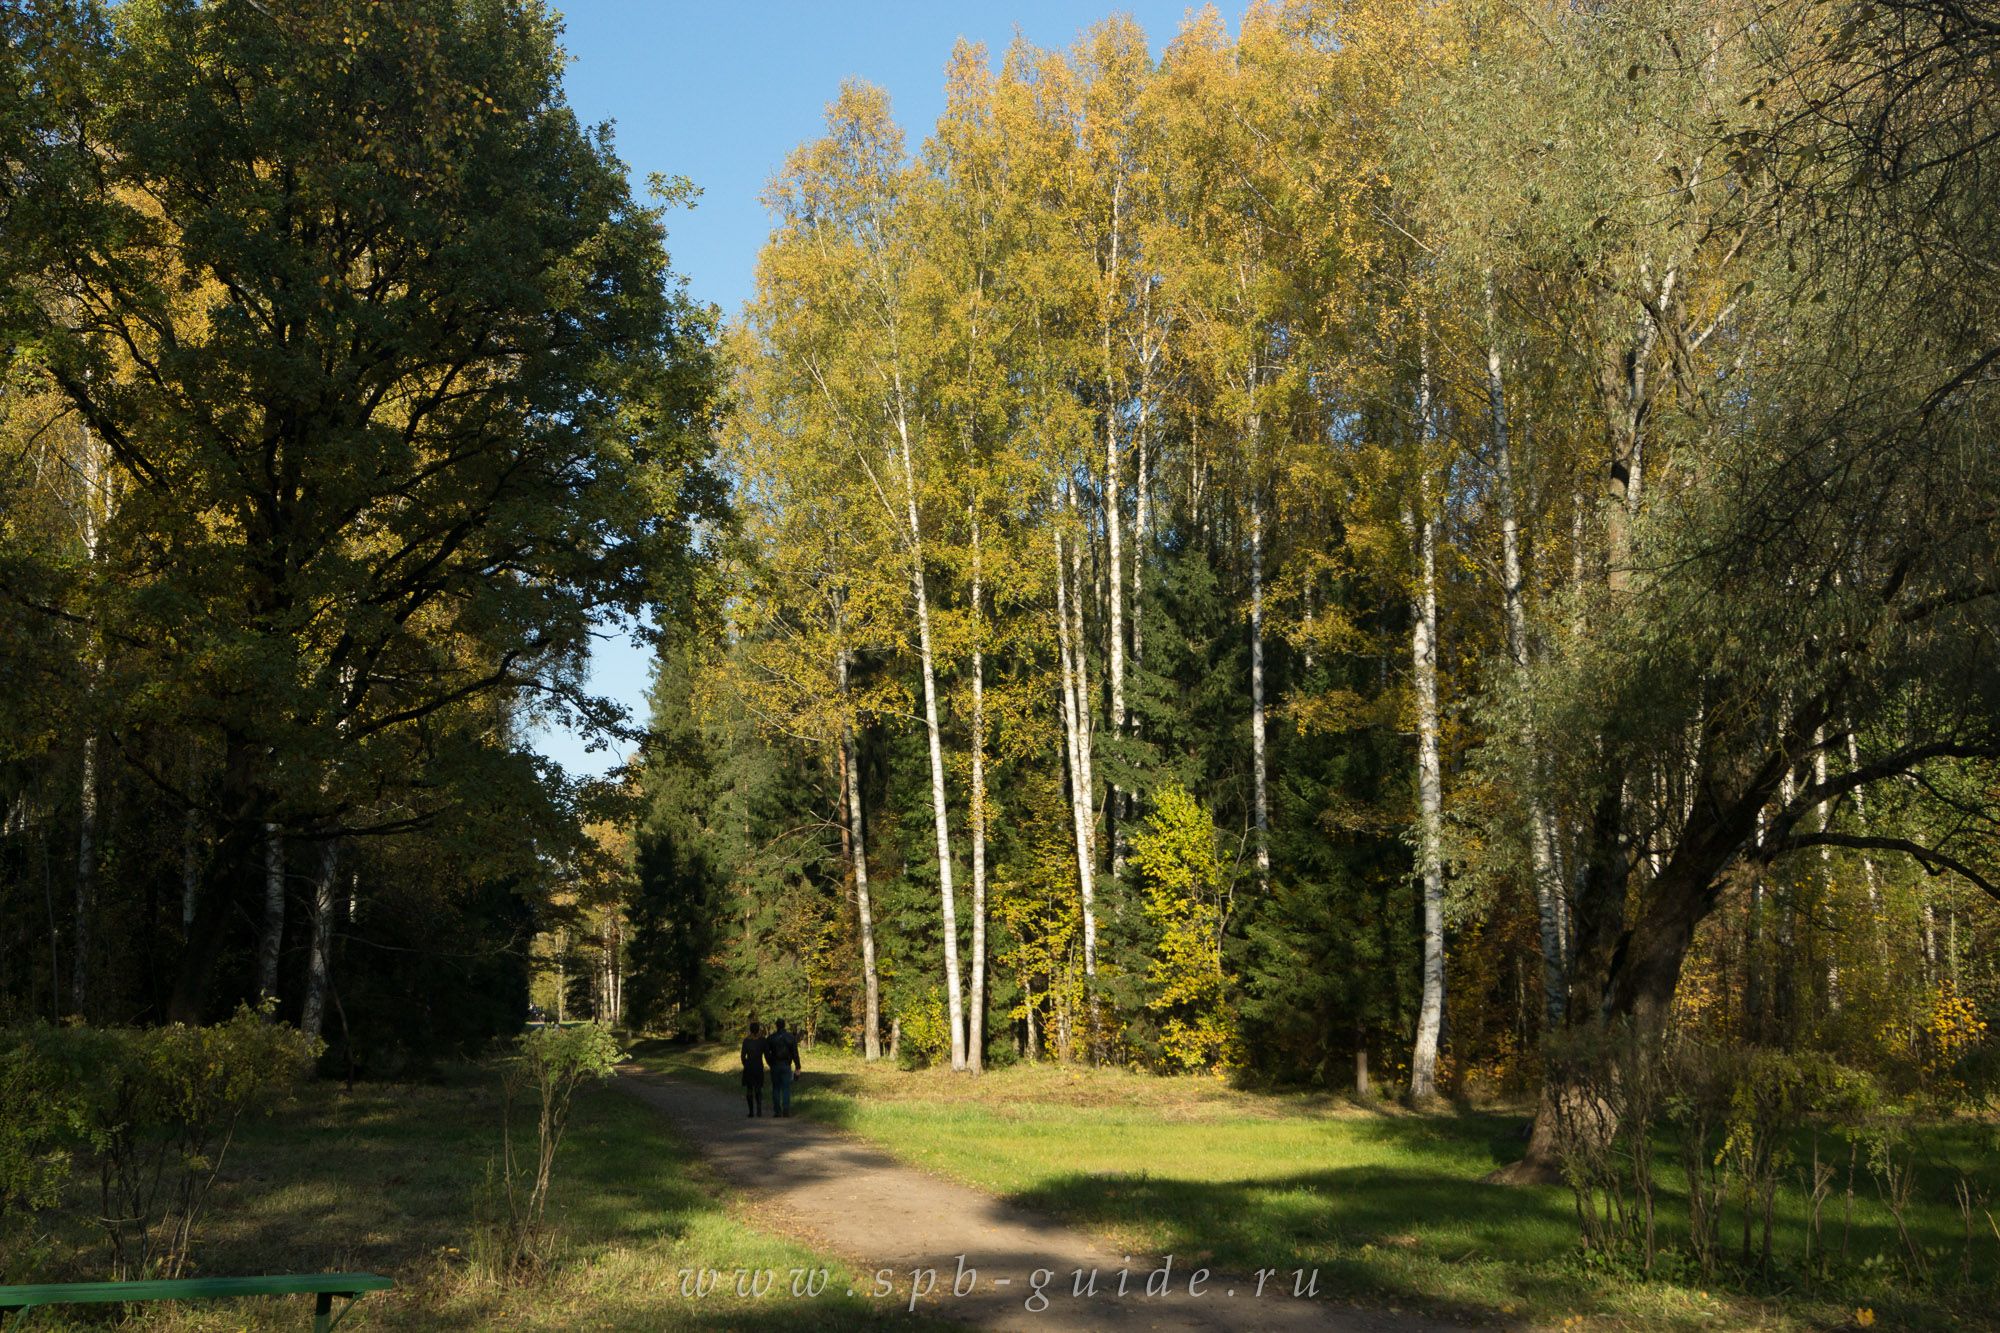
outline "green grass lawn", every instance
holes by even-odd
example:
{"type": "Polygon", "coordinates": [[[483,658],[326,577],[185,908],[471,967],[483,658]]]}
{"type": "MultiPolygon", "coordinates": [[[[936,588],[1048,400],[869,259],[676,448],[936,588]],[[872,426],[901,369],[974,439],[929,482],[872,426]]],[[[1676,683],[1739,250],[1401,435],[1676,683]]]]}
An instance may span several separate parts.
{"type": "MultiPolygon", "coordinates": [[[[282,1272],[371,1271],[395,1278],[397,1290],[364,1298],[340,1327],[441,1333],[480,1330],[798,1330],[871,1328],[889,1318],[909,1326],[899,1307],[840,1295],[856,1281],[847,1266],[759,1229],[731,1202],[664,1118],[609,1088],[582,1091],[557,1165],[550,1214],[562,1233],[551,1274],[538,1284],[505,1288],[490,1279],[475,1258],[489,1163],[498,1152],[501,1107],[497,1074],[469,1067],[434,1083],[316,1087],[272,1119],[244,1127],[230,1150],[197,1245],[198,1277],[282,1272]],[[683,1298],[681,1269],[720,1269],[729,1275],[720,1294],[683,1298]],[[790,1269],[830,1269],[827,1294],[809,1301],[789,1297],[790,1269]],[[762,1298],[735,1296],[736,1269],[776,1270],[778,1291],[762,1298]]],[[[310,1328],[310,1297],[137,1305],[129,1328],[205,1333],[310,1328]]],[[[58,1247],[42,1280],[82,1280],[102,1261],[101,1245],[75,1223],[53,1237],[58,1247]]],[[[25,1332],[103,1326],[112,1307],[45,1307],[20,1324],[25,1332]]]]}
{"type": "MultiPolygon", "coordinates": [[[[1015,1066],[979,1078],[865,1066],[851,1055],[810,1052],[796,1097],[799,1112],[869,1138],[907,1162],[1039,1208],[1135,1252],[1168,1253],[1235,1268],[1321,1269],[1322,1280],[1358,1300],[1558,1326],[1575,1317],[1591,1328],[1834,1328],[1852,1324],[1865,1308],[1882,1328],[2000,1327],[2000,1240],[1978,1216],[1971,1284],[1958,1283],[1965,1234],[1950,1186],[1961,1169],[1989,1199],[2000,1195],[2000,1163],[1990,1126],[1968,1120],[1926,1128],[1914,1230],[1942,1277],[1921,1290],[1885,1278],[1901,1249],[1867,1176],[1858,1180],[1848,1266],[1834,1279],[1809,1278],[1799,1264],[1807,1207],[1797,1190],[1780,1192],[1774,1246],[1777,1272],[1740,1283],[1666,1271],[1651,1280],[1581,1260],[1574,1201],[1568,1189],[1488,1186],[1480,1178],[1521,1154],[1525,1111],[1421,1113],[1338,1097],[1242,1092],[1209,1078],[1167,1079],[1124,1071],[1015,1066]]],[[[654,1068],[733,1087],[734,1048],[645,1045],[639,1053],[654,1068]]],[[[1669,1144],[1660,1144],[1661,1233],[1669,1246],[1686,1235],[1683,1183],[1669,1144]]],[[[1837,1191],[1825,1214],[1826,1235],[1837,1249],[1842,1201],[1837,1191]]],[[[1734,1207],[1725,1215],[1725,1241],[1741,1237],[1734,1207]]]]}

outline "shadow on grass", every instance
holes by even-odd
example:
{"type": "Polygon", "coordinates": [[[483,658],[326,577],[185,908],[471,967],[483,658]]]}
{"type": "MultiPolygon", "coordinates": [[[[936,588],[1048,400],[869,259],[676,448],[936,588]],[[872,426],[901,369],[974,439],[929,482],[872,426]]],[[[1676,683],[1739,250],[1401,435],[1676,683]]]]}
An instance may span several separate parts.
{"type": "MultiPolygon", "coordinates": [[[[1576,1204],[1568,1189],[1486,1186],[1479,1178],[1525,1151],[1520,1115],[1492,1112],[1255,1118],[1219,1132],[1228,1115],[1194,1127],[1209,1179],[1188,1179],[1196,1142],[1142,1105],[1009,1104],[923,1096],[880,1099],[873,1075],[809,1070],[794,1086],[799,1114],[873,1140],[926,1168],[951,1167],[958,1152],[1005,1164],[1027,1186],[1008,1193],[1008,1201],[1147,1248],[1236,1269],[1317,1267],[1341,1295],[1367,1303],[1443,1303],[1492,1316],[1516,1305],[1543,1315],[1591,1308],[1659,1327],[1704,1327],[1716,1314],[1703,1290],[1713,1287],[1805,1327],[1838,1327],[1856,1307],[1875,1307],[1885,1328],[1996,1327],[1982,1299],[2000,1286],[1999,1248],[1981,1211],[1969,1251],[1951,1186],[1963,1173],[1978,1196],[2000,1194],[2000,1129],[1968,1118],[1915,1128],[1920,1184],[1906,1221],[1935,1278],[1914,1288],[1902,1276],[1903,1246],[1860,1155],[1850,1227],[1844,1224],[1847,1144],[1821,1132],[1822,1161],[1837,1157],[1841,1170],[1812,1250],[1837,1256],[1830,1274],[1803,1265],[1812,1205],[1798,1182],[1813,1161],[1810,1135],[1800,1135],[1774,1201],[1773,1270],[1742,1264],[1741,1201],[1732,1190],[1722,1218],[1725,1256],[1735,1274],[1704,1280],[1670,1255],[1652,1283],[1625,1269],[1588,1266],[1580,1258],[1576,1204]],[[1054,1155],[1065,1145],[1049,1131],[1072,1120],[1144,1127],[1107,1152],[1100,1133],[1085,1165],[1120,1169],[1086,1172],[1054,1155]],[[1301,1124],[1328,1134],[1330,1165],[1298,1159],[1301,1124]],[[1263,1169],[1257,1152],[1269,1132],[1287,1155],[1263,1169]],[[1217,1132],[1241,1133],[1235,1161],[1215,1150],[1217,1132]],[[1970,1281],[1958,1279],[1961,1254],[1970,1258],[1970,1281]]],[[[1686,1246],[1687,1202],[1675,1136],[1664,1129],[1653,1141],[1661,1247],[1686,1246]]],[[[711,1068],[731,1052],[664,1045],[641,1053],[661,1073],[735,1092],[735,1071],[711,1068]]]]}
{"type": "Polygon", "coordinates": [[[1483,1186],[1455,1176],[1410,1169],[1363,1167],[1303,1172],[1263,1179],[1205,1183],[1148,1174],[1066,1174],[1012,1197],[1011,1202],[1061,1217],[1076,1226],[1155,1236],[1160,1250],[1239,1270],[1319,1268],[1338,1294],[1427,1302],[1438,1300],[1434,1266],[1479,1261],[1506,1266],[1505,1275],[1489,1274],[1461,1299],[1478,1305],[1513,1298],[1542,1302],[1574,1287],[1574,1278],[1540,1271],[1574,1249],[1575,1217],[1566,1192],[1483,1186]]]}
{"type": "MultiPolygon", "coordinates": [[[[484,1221],[505,1213],[489,1165],[500,1155],[501,1084],[494,1069],[455,1069],[419,1084],[313,1085],[279,1115],[244,1126],[227,1158],[196,1251],[199,1276],[278,1272],[373,1271],[395,1279],[396,1289],[360,1302],[352,1326],[404,1328],[414,1333],[511,1328],[528,1331],[580,1328],[657,1331],[858,1329],[878,1325],[887,1313],[860,1299],[692,1299],[681,1296],[676,1275],[684,1266],[750,1263],[779,1268],[828,1260],[756,1229],[735,1215],[688,1144],[659,1115],[605,1088],[581,1090],[556,1167],[548,1219],[557,1237],[556,1265],[545,1281],[505,1290],[480,1281],[475,1260],[484,1221]]],[[[310,1323],[309,1305],[294,1300],[135,1304],[126,1327],[175,1329],[180,1333],[272,1333],[310,1323]]],[[[120,1316],[116,1306],[36,1310],[28,1329],[98,1329],[120,1316]]],[[[101,1279],[102,1249],[86,1227],[76,1234],[77,1261],[44,1280],[101,1279]]],[[[532,1161],[532,1114],[523,1129],[532,1161]]]]}

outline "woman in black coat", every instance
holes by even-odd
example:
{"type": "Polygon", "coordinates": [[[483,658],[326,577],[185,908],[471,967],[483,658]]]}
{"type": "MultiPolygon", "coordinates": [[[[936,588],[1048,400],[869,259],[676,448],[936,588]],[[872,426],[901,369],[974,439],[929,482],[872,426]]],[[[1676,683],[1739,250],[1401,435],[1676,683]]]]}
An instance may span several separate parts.
{"type": "Polygon", "coordinates": [[[748,1034],[741,1045],[742,1080],[750,1118],[763,1115],[763,1101],[766,1057],[768,1045],[759,1022],[753,1021],[748,1024],[748,1034]]]}

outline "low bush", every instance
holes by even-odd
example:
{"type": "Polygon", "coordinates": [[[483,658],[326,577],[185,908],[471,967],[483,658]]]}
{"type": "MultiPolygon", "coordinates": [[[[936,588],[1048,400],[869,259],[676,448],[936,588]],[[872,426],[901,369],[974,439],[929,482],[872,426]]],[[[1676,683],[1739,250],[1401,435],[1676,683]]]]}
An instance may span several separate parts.
{"type": "Polygon", "coordinates": [[[36,1025],[0,1035],[0,1211],[10,1281],[38,1262],[36,1217],[70,1198],[95,1203],[93,1221],[108,1243],[108,1274],[114,1279],[180,1276],[189,1266],[199,1221],[242,1117],[267,1110],[306,1074],[319,1050],[318,1043],[246,1006],[224,1024],[117,1029],[36,1025]],[[95,1180],[87,1194],[68,1188],[80,1178],[95,1180]]]}

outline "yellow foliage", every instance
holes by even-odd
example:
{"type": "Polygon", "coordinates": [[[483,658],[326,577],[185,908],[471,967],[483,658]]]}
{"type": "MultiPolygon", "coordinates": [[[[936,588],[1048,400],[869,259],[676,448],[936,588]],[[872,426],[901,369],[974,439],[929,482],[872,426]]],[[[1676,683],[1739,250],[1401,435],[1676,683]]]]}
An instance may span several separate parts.
{"type": "Polygon", "coordinates": [[[1885,1024],[1878,1035],[1885,1048],[1918,1061],[1926,1082],[1942,1088],[1963,1088],[1949,1076],[1952,1067],[1970,1050],[1985,1041],[1988,1026],[1981,1016],[1978,1004],[1960,993],[1952,982],[1945,979],[1929,990],[1910,1022],[1894,1021],[1885,1024]]]}
{"type": "Polygon", "coordinates": [[[1162,1043],[1169,1064],[1179,1070],[1210,1070],[1236,1062],[1238,1048],[1236,1017],[1227,995],[1234,979],[1225,972],[1221,955],[1223,871],[1208,810],[1184,789],[1174,784],[1159,792],[1157,809],[1132,839],[1131,860],[1147,883],[1145,908],[1148,919],[1162,934],[1148,971],[1148,1009],[1162,1015],[1162,1043]]]}

